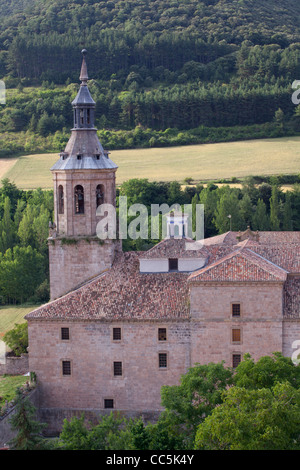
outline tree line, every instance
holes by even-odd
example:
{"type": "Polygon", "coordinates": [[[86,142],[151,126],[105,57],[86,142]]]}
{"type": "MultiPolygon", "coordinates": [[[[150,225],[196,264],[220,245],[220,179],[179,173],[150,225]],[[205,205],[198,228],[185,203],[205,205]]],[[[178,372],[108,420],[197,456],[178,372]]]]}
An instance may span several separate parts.
{"type": "Polygon", "coordinates": [[[40,303],[49,299],[49,282],[48,249],[47,242],[49,221],[53,219],[53,192],[40,190],[30,191],[19,190],[14,184],[4,178],[0,192],[0,304],[15,303],[22,303],[28,301],[40,303]]]}

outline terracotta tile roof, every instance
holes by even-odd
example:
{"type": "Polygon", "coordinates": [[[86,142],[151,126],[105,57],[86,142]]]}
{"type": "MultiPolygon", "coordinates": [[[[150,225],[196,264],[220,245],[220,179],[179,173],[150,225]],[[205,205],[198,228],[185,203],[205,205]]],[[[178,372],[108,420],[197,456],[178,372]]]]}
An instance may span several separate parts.
{"type": "Polygon", "coordinates": [[[229,232],[231,231],[218,235],[205,239],[202,241],[205,246],[225,244],[228,245],[234,245],[238,242],[237,237],[238,232],[229,232]]]}
{"type": "Polygon", "coordinates": [[[189,238],[169,238],[163,240],[149,250],[143,253],[140,257],[144,259],[171,258],[202,258],[208,256],[208,252],[201,242],[197,242],[189,238]]]}
{"type": "Polygon", "coordinates": [[[110,270],[63,297],[38,308],[26,316],[27,319],[102,319],[106,320],[129,319],[189,319],[189,282],[215,281],[219,282],[284,281],[285,315],[291,318],[300,318],[300,277],[287,277],[287,273],[300,273],[300,232],[259,232],[259,239],[247,238],[240,243],[236,238],[237,232],[228,232],[219,236],[206,240],[205,246],[198,250],[186,250],[186,242],[195,243],[188,239],[168,239],[161,242],[147,252],[139,252],[121,253],[110,270]],[[191,274],[183,273],[139,273],[139,259],[163,257],[203,257],[207,259],[206,266],[191,274]]]}
{"type": "Polygon", "coordinates": [[[258,232],[259,234],[259,243],[264,245],[269,244],[275,244],[279,245],[290,244],[296,243],[294,244],[300,244],[300,231],[270,231],[266,232],[262,231],[263,232],[258,232]]]}
{"type": "Polygon", "coordinates": [[[281,268],[275,265],[247,248],[241,248],[234,251],[228,255],[205,267],[192,273],[189,277],[189,281],[197,281],[204,282],[211,281],[220,282],[269,281],[280,281],[284,282],[287,276],[287,272],[281,268]]]}
{"type": "Polygon", "coordinates": [[[26,315],[26,319],[88,319],[92,320],[101,319],[107,319],[111,320],[118,319],[185,319],[189,317],[189,290],[187,280],[189,274],[179,273],[144,274],[139,272],[139,253],[129,252],[131,253],[121,253],[110,270],[84,286],[64,296],[41,307],[26,315]]]}
{"type": "Polygon", "coordinates": [[[251,249],[255,252],[260,255],[289,272],[294,273],[300,273],[300,243],[298,244],[281,244],[275,245],[275,244],[251,246],[251,249]]]}

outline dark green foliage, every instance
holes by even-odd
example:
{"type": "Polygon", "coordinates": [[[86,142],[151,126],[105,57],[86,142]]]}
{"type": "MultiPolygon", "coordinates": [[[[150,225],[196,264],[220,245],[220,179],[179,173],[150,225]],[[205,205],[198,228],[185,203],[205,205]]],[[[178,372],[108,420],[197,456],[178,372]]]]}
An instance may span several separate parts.
{"type": "Polygon", "coordinates": [[[64,147],[67,137],[66,131],[72,126],[71,102],[77,89],[82,47],[87,47],[91,91],[96,102],[96,126],[101,129],[100,140],[109,149],[179,145],[299,134],[299,114],[291,100],[291,84],[300,74],[300,39],[297,19],[300,13],[298,0],[283,0],[279,7],[277,1],[232,0],[199,2],[195,0],[180,2],[156,0],[149,2],[113,0],[109,2],[53,0],[16,2],[0,0],[0,67],[7,88],[18,88],[12,94],[8,94],[6,106],[0,107],[0,122],[2,130],[12,133],[27,131],[48,141],[21,138],[17,140],[5,136],[0,152],[0,157],[23,152],[41,151],[41,147],[58,152],[64,147]],[[33,85],[41,88],[25,88],[33,85]]]}
{"type": "Polygon", "coordinates": [[[232,371],[221,364],[215,364],[211,363],[206,365],[197,364],[181,377],[180,385],[168,386],[163,386],[161,390],[162,404],[165,408],[160,417],[160,425],[175,439],[180,440],[181,448],[190,448],[193,444],[197,427],[212,411],[216,406],[222,402],[222,393],[228,386],[232,384],[232,371]]]}
{"type": "Polygon", "coordinates": [[[45,427],[46,426],[36,420],[36,409],[27,397],[23,397],[21,390],[18,388],[15,406],[15,411],[10,420],[11,428],[17,432],[16,436],[10,441],[9,445],[12,450],[45,450],[47,447],[47,443],[42,436],[42,432],[45,427]]]}
{"type": "Polygon", "coordinates": [[[3,340],[16,356],[20,356],[24,353],[27,353],[28,341],[28,328],[27,323],[15,324],[15,327],[9,331],[4,335],[3,340]]]}
{"type": "Polygon", "coordinates": [[[48,274],[48,252],[47,239],[49,231],[49,221],[53,219],[53,192],[39,189],[32,191],[22,191],[17,189],[15,185],[7,180],[2,180],[2,186],[0,190],[0,303],[21,303],[28,300],[38,301],[45,301],[49,299],[48,274]]]}
{"type": "Polygon", "coordinates": [[[299,389],[300,383],[300,369],[292,361],[290,357],[285,357],[280,353],[275,353],[271,356],[264,356],[254,363],[254,361],[249,354],[245,355],[243,360],[236,369],[234,377],[234,384],[239,387],[244,387],[248,389],[271,388],[278,382],[288,382],[295,388],[299,389]]]}
{"type": "Polygon", "coordinates": [[[299,366],[293,363],[291,359],[278,352],[270,356],[263,356],[256,363],[247,353],[242,361],[237,367],[233,376],[234,386],[223,393],[221,406],[215,408],[212,412],[198,428],[195,441],[195,449],[208,450],[300,450],[300,396],[299,392],[300,374],[299,366]]]}

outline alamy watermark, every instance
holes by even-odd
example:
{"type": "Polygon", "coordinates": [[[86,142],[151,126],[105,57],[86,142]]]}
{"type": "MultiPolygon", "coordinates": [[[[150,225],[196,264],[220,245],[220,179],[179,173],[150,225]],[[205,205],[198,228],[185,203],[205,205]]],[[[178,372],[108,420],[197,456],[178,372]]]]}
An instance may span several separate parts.
{"type": "MultiPolygon", "coordinates": [[[[204,239],[204,204],[185,204],[182,209],[181,204],[174,204],[170,206],[166,203],[162,204],[151,204],[150,213],[148,208],[145,205],[137,203],[128,207],[126,196],[120,196],[118,210],[111,204],[102,204],[98,206],[96,215],[101,218],[97,225],[96,231],[97,235],[101,240],[118,238],[123,240],[129,238],[133,240],[140,238],[145,240],[149,239],[158,240],[173,237],[191,239],[197,241],[204,239]]],[[[187,242],[187,249],[196,249],[191,247],[187,242]]]]}
{"type": "Polygon", "coordinates": [[[292,87],[295,91],[292,94],[292,100],[293,104],[298,105],[300,102],[300,80],[294,80],[293,84],[292,82],[292,87]]]}
{"type": "Polygon", "coordinates": [[[0,80],[0,104],[6,104],[6,90],[4,81],[0,80]]]}

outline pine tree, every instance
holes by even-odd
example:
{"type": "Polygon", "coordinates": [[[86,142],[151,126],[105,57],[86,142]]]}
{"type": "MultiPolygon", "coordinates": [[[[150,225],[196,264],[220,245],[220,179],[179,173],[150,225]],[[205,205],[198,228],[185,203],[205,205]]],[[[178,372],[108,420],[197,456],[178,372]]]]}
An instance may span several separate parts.
{"type": "Polygon", "coordinates": [[[265,203],[264,202],[261,198],[259,198],[257,204],[255,212],[253,216],[253,221],[252,226],[253,230],[258,230],[265,231],[269,230],[270,226],[265,203]]]}
{"type": "Polygon", "coordinates": [[[4,212],[3,217],[0,223],[0,251],[4,253],[8,248],[12,248],[14,243],[14,226],[13,222],[11,218],[11,206],[10,199],[6,196],[4,203],[4,212]]]}
{"type": "Polygon", "coordinates": [[[277,186],[274,185],[272,188],[272,194],[270,200],[270,227],[272,231],[278,231],[280,227],[279,210],[279,197],[278,190],[277,186]]]}
{"type": "Polygon", "coordinates": [[[287,192],[285,198],[285,202],[283,206],[283,230],[288,231],[292,231],[293,229],[293,212],[291,202],[291,196],[290,192],[287,192]]]}
{"type": "Polygon", "coordinates": [[[46,425],[35,420],[36,409],[30,401],[28,397],[23,397],[21,390],[19,388],[17,392],[15,408],[15,412],[10,420],[11,429],[17,432],[16,436],[8,443],[12,450],[41,450],[45,449],[45,442],[42,436],[42,431],[46,425]]]}

